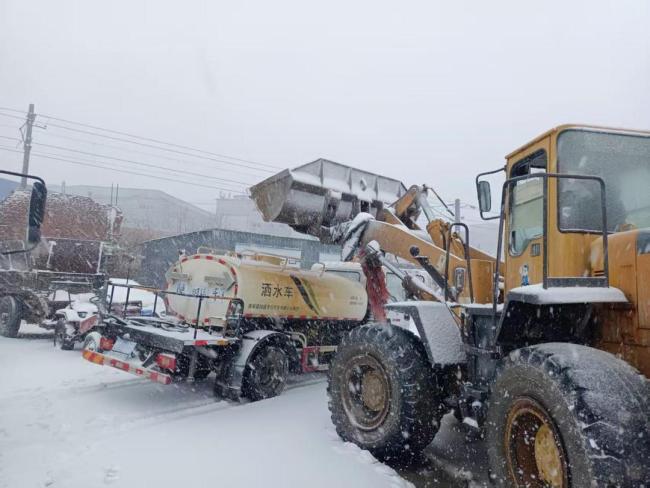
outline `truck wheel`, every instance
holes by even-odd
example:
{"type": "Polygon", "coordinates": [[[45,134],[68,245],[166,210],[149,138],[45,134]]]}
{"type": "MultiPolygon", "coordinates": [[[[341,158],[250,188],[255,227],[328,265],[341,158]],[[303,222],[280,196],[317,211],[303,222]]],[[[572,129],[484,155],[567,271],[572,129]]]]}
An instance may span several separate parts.
{"type": "Polygon", "coordinates": [[[606,352],[583,346],[560,343],[550,343],[520,349],[510,354],[492,389],[486,424],[488,453],[492,475],[497,484],[505,486],[556,487],[639,486],[650,478],[646,460],[650,458],[650,403],[648,382],[625,362],[606,352]]]}
{"type": "Polygon", "coordinates": [[[419,340],[402,329],[385,325],[372,324],[355,328],[344,338],[330,367],[328,384],[329,406],[332,420],[340,437],[370,451],[379,458],[402,457],[410,458],[419,454],[434,438],[445,410],[442,403],[434,372],[419,340]]]}
{"type": "Polygon", "coordinates": [[[99,351],[100,349],[101,334],[98,332],[91,332],[86,335],[83,344],[83,349],[91,351],[99,351]]]}
{"type": "Polygon", "coordinates": [[[0,298],[0,335],[11,338],[17,337],[21,322],[22,316],[22,302],[18,299],[12,296],[4,296],[0,298]]]}
{"type": "Polygon", "coordinates": [[[287,355],[283,349],[274,345],[268,345],[261,348],[247,364],[243,379],[242,390],[244,395],[253,401],[265,399],[280,395],[285,386],[289,368],[287,355]]]}

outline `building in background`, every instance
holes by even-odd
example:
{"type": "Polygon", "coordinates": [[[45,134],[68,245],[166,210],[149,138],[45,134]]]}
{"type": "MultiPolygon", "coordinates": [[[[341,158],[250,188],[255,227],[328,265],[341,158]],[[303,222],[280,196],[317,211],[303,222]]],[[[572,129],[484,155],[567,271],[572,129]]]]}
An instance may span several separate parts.
{"type": "Polygon", "coordinates": [[[222,229],[246,232],[251,232],[283,237],[290,237],[306,239],[311,239],[311,237],[298,233],[285,224],[268,222],[264,221],[261,214],[256,207],[254,201],[246,195],[239,195],[229,198],[222,197],[215,199],[215,218],[214,227],[222,229]]]}
{"type": "MultiPolygon", "coordinates": [[[[127,236],[137,231],[148,239],[194,231],[214,226],[214,216],[208,212],[159,190],[124,188],[116,188],[97,186],[75,185],[66,185],[64,189],[66,194],[88,197],[97,202],[107,205],[115,204],[124,214],[123,233],[127,236]]],[[[52,190],[61,190],[59,186],[51,185],[52,190]]]]}
{"type": "MultiPolygon", "coordinates": [[[[159,190],[78,185],[65,185],[64,193],[88,197],[100,203],[109,205],[114,202],[123,214],[122,235],[124,244],[128,245],[162,237],[215,228],[245,232],[252,232],[285,237],[305,237],[283,224],[264,222],[253,201],[244,195],[229,198],[223,196],[215,199],[215,203],[210,205],[211,212],[159,190]]],[[[60,190],[61,186],[52,186],[52,190],[60,190]]]]}

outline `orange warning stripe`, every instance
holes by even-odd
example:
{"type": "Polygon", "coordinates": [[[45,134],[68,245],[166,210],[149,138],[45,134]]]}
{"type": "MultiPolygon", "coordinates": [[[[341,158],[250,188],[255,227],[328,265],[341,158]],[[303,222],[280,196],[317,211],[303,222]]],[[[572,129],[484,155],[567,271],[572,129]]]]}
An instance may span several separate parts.
{"type": "Polygon", "coordinates": [[[170,384],[172,380],[171,376],[151,369],[138,367],[131,364],[94,351],[84,350],[81,356],[88,361],[100,365],[109,366],[133,374],[137,376],[141,376],[152,381],[166,385],[170,384]]]}

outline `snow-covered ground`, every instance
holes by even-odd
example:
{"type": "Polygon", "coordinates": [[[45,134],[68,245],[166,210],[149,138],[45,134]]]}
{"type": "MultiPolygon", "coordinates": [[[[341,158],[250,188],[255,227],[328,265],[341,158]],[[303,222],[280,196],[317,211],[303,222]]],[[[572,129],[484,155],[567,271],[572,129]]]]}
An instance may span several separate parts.
{"type": "Polygon", "coordinates": [[[300,377],[278,398],[255,403],[239,404],[214,400],[210,379],[202,383],[164,386],[141,380],[116,370],[91,364],[82,359],[79,351],[63,351],[53,347],[51,339],[39,329],[22,327],[20,339],[0,339],[0,488],[89,488],[106,486],[131,488],[160,487],[286,487],[290,486],[329,487],[398,487],[410,485],[390,468],[378,462],[368,453],[339,440],[329,420],[324,379],[321,375],[300,377]]]}

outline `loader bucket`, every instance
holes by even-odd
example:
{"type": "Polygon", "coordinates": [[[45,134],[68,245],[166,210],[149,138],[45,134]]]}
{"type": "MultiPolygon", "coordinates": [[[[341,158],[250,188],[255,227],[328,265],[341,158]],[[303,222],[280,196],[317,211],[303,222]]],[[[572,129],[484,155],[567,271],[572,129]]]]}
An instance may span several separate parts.
{"type": "Polygon", "coordinates": [[[323,159],[320,159],[290,170],[284,170],[251,187],[250,193],[265,221],[286,223],[297,231],[318,236],[321,226],[328,227],[353,219],[359,212],[366,212],[375,216],[379,210],[395,201],[406,193],[406,188],[402,182],[323,159]]]}

